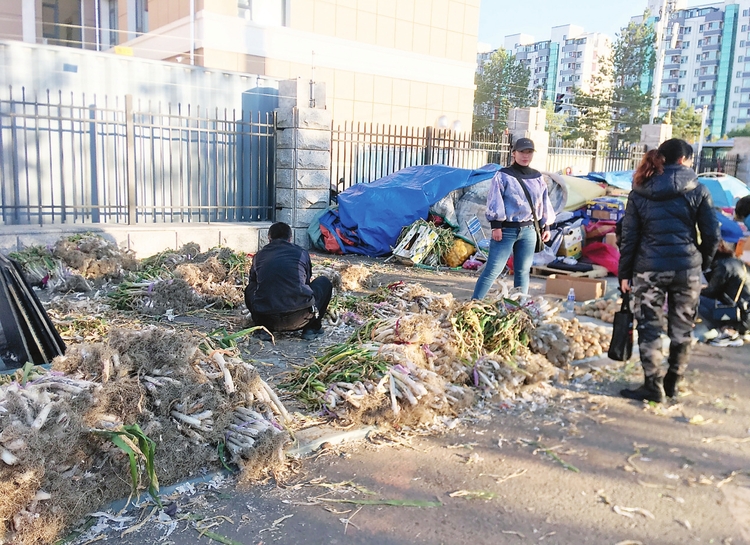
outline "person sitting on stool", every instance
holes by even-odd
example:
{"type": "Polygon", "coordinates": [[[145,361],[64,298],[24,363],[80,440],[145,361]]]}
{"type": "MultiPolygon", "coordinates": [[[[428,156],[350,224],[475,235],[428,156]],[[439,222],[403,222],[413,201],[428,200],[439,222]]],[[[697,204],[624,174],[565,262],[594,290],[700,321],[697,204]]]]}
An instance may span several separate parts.
{"type": "MultiPolygon", "coordinates": [[[[323,275],[311,281],[312,273],[312,266],[309,254],[304,248],[292,243],[292,229],[287,223],[277,222],[270,226],[268,233],[269,243],[256,254],[253,260],[249,275],[249,282],[245,290],[245,301],[255,325],[264,327],[270,331],[296,331],[302,329],[302,339],[309,340],[323,334],[322,321],[331,299],[333,287],[331,281],[323,275]]],[[[271,340],[265,332],[261,332],[260,337],[265,340],[271,340]]]]}

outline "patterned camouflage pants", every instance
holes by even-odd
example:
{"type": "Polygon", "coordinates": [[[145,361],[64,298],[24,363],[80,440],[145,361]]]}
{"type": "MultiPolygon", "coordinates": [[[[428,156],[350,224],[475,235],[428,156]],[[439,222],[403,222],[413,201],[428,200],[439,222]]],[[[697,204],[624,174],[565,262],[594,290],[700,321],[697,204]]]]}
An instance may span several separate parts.
{"type": "Polygon", "coordinates": [[[699,268],[687,270],[637,273],[632,282],[632,290],[634,298],[634,312],[637,322],[638,340],[641,362],[645,376],[662,375],[661,366],[663,359],[661,335],[664,331],[664,307],[667,302],[667,333],[670,340],[670,368],[679,375],[683,375],[686,367],[692,338],[693,325],[698,306],[701,288],[701,272],[699,268]]]}

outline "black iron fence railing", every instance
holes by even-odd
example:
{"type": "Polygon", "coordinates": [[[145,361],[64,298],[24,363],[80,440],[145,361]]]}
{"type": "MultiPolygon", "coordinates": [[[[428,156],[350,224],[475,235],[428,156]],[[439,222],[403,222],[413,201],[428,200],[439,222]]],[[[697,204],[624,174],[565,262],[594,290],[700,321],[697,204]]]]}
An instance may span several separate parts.
{"type": "Polygon", "coordinates": [[[43,97],[28,97],[22,89],[20,97],[14,99],[11,88],[10,99],[0,101],[0,211],[4,225],[30,224],[109,223],[132,224],[138,223],[267,221],[274,218],[274,195],[275,118],[272,113],[243,118],[233,112],[169,105],[165,107],[135,104],[130,96],[120,99],[55,95],[48,93],[43,97]]]}

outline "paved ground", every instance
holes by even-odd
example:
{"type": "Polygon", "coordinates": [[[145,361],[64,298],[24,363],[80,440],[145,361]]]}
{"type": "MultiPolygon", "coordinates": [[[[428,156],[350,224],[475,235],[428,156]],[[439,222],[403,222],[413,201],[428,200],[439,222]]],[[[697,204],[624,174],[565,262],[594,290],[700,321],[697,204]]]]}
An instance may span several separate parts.
{"type": "MultiPolygon", "coordinates": [[[[176,494],[176,519],[155,513],[147,523],[121,538],[118,530],[108,540],[126,544],[159,543],[189,544],[210,542],[194,526],[204,527],[223,543],[450,544],[543,544],[674,545],[690,543],[750,544],[750,347],[724,348],[698,345],[688,376],[689,395],[656,407],[628,401],[617,396],[618,389],[639,379],[638,370],[604,360],[591,369],[583,369],[574,383],[550,387],[522,404],[481,406],[446,432],[408,438],[374,433],[360,443],[326,447],[295,465],[295,473],[282,484],[271,482],[238,491],[231,477],[213,487],[197,486],[196,492],[176,494]],[[418,507],[402,504],[406,501],[429,505],[418,507]]],[[[268,363],[269,375],[291,362],[302,361],[324,343],[308,345],[294,338],[281,338],[277,347],[255,348],[257,358],[268,363]]],[[[418,279],[436,291],[450,290],[458,297],[468,298],[476,278],[466,275],[433,273],[403,269],[393,271],[393,278],[418,279]]],[[[143,519],[151,509],[126,513],[143,519]]],[[[123,522],[124,530],[141,519],[123,522]]]]}

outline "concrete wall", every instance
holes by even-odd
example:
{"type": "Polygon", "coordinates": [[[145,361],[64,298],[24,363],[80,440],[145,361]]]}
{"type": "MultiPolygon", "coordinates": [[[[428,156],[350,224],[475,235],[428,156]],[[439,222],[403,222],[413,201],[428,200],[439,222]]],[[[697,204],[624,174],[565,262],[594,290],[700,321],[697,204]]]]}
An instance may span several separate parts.
{"type": "Polygon", "coordinates": [[[0,226],[0,252],[5,254],[34,245],[52,245],[62,237],[85,232],[97,233],[114,242],[122,249],[134,251],[137,258],[141,259],[169,249],[178,249],[188,242],[198,243],[203,251],[213,247],[222,246],[229,247],[236,251],[255,253],[267,238],[267,230],[270,224],[266,222],[250,223],[211,223],[171,224],[131,226],[123,225],[104,225],[30,226],[0,226]]]}

